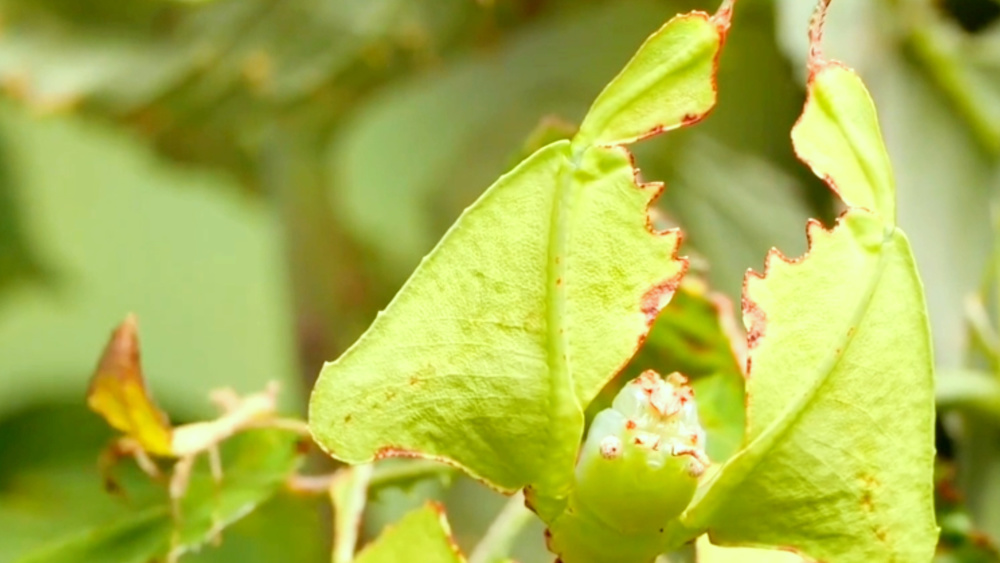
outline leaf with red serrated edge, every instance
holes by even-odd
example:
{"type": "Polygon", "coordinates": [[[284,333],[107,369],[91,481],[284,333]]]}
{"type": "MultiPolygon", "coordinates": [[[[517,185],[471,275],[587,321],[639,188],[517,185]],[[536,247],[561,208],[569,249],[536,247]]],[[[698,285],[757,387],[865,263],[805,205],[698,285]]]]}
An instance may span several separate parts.
{"type": "Polygon", "coordinates": [[[654,319],[671,298],[688,263],[676,257],[679,232],[654,233],[649,224],[648,207],[662,186],[637,183],[629,152],[615,145],[650,131],[670,130],[696,121],[709,112],[715,102],[715,67],[728,25],[729,2],[715,17],[698,14],[676,17],[653,35],[599,98],[575,139],[544,146],[497,182],[463,214],[362,338],[335,362],[325,365],[310,401],[310,425],[317,440],[331,455],[353,464],[393,454],[443,459],[506,492],[526,488],[529,501],[543,519],[551,521],[562,511],[573,484],[574,465],[584,426],[583,410],[635,352],[654,319]],[[635,108],[672,107],[683,100],[683,111],[658,111],[640,116],[635,108]]]}
{"type": "Polygon", "coordinates": [[[354,563],[396,563],[402,561],[411,561],[415,563],[463,563],[465,560],[451,536],[451,532],[442,507],[434,503],[429,503],[422,508],[412,511],[396,524],[391,526],[361,552],[354,563]]]}
{"type": "Polygon", "coordinates": [[[137,322],[135,316],[129,315],[113,333],[104,351],[87,393],[87,401],[90,408],[102,416],[110,425],[136,441],[149,453],[165,456],[172,455],[172,429],[168,417],[154,402],[147,389],[141,368],[137,322]]]}
{"type": "MultiPolygon", "coordinates": [[[[794,549],[811,558],[834,563],[864,563],[872,561],[929,561],[933,557],[937,535],[933,506],[934,414],[932,353],[923,290],[906,236],[894,224],[895,210],[891,178],[873,182],[871,161],[881,162],[882,143],[866,91],[856,76],[822,62],[818,44],[826,0],[822,0],[814,26],[813,69],[835,69],[811,74],[829,82],[821,87],[841,93],[826,100],[834,108],[827,114],[848,137],[867,141],[847,144],[814,137],[835,134],[826,128],[799,128],[794,140],[798,154],[843,195],[850,207],[830,232],[814,221],[808,225],[809,251],[804,257],[793,261],[772,250],[763,275],[748,273],[743,294],[744,321],[748,330],[747,445],[709,479],[681,520],[687,536],[706,530],[713,543],[724,545],[767,546],[794,549]],[[867,100],[867,109],[858,112],[858,100],[867,100]]],[[[879,173],[889,173],[887,160],[879,173]]]]}
{"type": "MultiPolygon", "coordinates": [[[[895,182],[890,161],[880,130],[874,104],[869,93],[857,73],[840,62],[823,60],[820,45],[825,8],[818,10],[811,29],[812,45],[809,65],[808,98],[802,114],[792,130],[792,139],[797,156],[804,162],[838,194],[848,206],[865,208],[878,214],[889,224],[895,224],[895,182]]],[[[821,0],[827,5],[830,0],[821,0]]]]}

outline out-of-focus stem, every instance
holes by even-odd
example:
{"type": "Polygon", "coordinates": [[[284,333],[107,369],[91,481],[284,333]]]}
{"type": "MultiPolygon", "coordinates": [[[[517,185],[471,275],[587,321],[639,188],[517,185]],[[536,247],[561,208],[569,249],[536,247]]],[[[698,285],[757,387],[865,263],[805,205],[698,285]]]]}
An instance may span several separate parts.
{"type": "Polygon", "coordinates": [[[332,563],[350,563],[354,558],[361,522],[366,504],[369,485],[373,470],[372,464],[366,464],[340,470],[330,484],[329,494],[335,511],[334,544],[332,563]]]}
{"type": "Polygon", "coordinates": [[[532,519],[533,513],[524,505],[524,498],[521,493],[517,493],[508,500],[495,519],[480,542],[476,546],[469,558],[469,563],[496,563],[507,559],[511,548],[524,526],[532,519]]]}

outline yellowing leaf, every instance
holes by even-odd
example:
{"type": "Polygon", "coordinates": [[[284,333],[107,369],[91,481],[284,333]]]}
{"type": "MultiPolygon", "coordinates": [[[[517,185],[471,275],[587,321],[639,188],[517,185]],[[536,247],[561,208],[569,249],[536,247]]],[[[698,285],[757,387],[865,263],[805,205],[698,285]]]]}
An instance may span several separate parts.
{"type": "Polygon", "coordinates": [[[141,367],[137,323],[136,318],[130,314],[113,333],[104,351],[87,393],[87,401],[90,408],[99,414],[112,426],[136,441],[147,452],[163,456],[171,456],[172,429],[167,417],[154,402],[147,389],[141,367]]]}

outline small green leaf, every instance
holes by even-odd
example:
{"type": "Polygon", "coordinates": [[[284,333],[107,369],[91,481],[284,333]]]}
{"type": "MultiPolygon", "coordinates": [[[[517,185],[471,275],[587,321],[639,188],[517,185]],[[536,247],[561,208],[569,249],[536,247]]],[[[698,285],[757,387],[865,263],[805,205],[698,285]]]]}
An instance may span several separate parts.
{"type": "Polygon", "coordinates": [[[411,561],[415,563],[464,563],[465,559],[461,555],[451,537],[451,531],[443,512],[443,508],[431,502],[422,508],[412,511],[396,524],[390,527],[371,544],[365,547],[355,560],[356,563],[397,563],[401,561],[411,561]]]}
{"type": "Polygon", "coordinates": [[[698,12],[677,16],[648,38],[630,62],[597,98],[581,125],[574,143],[578,146],[626,144],[703,119],[715,104],[717,95],[715,82],[716,58],[728,29],[730,11],[724,7],[716,17],[698,12]]]}
{"type": "Polygon", "coordinates": [[[796,154],[850,206],[868,209],[878,214],[889,224],[896,224],[895,182],[889,157],[882,138],[873,101],[860,78],[854,71],[839,63],[813,60],[808,88],[808,97],[803,113],[791,132],[796,154]]]}

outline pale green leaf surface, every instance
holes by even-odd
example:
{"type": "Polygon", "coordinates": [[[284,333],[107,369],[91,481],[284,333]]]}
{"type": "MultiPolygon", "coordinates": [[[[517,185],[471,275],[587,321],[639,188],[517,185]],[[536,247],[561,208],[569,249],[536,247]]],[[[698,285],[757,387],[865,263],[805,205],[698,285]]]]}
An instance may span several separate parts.
{"type": "Polygon", "coordinates": [[[376,540],[362,551],[355,560],[356,563],[396,563],[402,561],[412,561],[416,563],[461,563],[465,561],[450,537],[450,529],[441,508],[433,503],[408,513],[402,520],[386,529],[376,540]]]}
{"type": "Polygon", "coordinates": [[[802,116],[791,132],[798,156],[850,206],[866,208],[882,216],[888,224],[895,224],[895,185],[890,162],[880,131],[874,105],[859,76],[852,70],[837,63],[823,63],[814,70],[809,82],[808,97],[802,116]]]}
{"type": "Polygon", "coordinates": [[[716,59],[728,27],[728,16],[715,18],[699,11],[675,17],[647,39],[636,55],[598,97],[585,118],[574,141],[576,146],[624,144],[701,119],[714,106],[717,94],[714,82],[716,59]]]}
{"type": "Polygon", "coordinates": [[[223,480],[217,485],[207,470],[193,475],[181,507],[181,521],[177,528],[178,544],[173,547],[182,553],[197,551],[207,545],[214,535],[214,530],[225,528],[242,518],[276,495],[290,476],[299,466],[302,459],[297,436],[291,433],[273,430],[256,430],[242,433],[223,444],[223,480]]]}
{"type": "Polygon", "coordinates": [[[627,153],[620,149],[593,148],[574,166],[567,141],[545,147],[495,184],[464,214],[364,337],[337,362],[326,365],[312,397],[311,424],[317,437],[335,456],[357,463],[399,450],[449,459],[500,488],[512,490],[549,478],[539,489],[566,487],[584,425],[581,409],[634,351],[652,318],[643,309],[659,310],[685,264],[672,258],[677,243],[676,232],[656,237],[647,228],[645,212],[654,192],[635,186],[627,153]]]}
{"type": "Polygon", "coordinates": [[[926,561],[932,556],[936,541],[932,496],[933,460],[933,409],[931,355],[922,291],[905,237],[899,230],[884,231],[883,224],[869,212],[851,209],[829,233],[813,222],[810,227],[811,250],[801,262],[787,262],[775,254],[769,258],[766,277],[751,276],[747,281],[745,319],[749,326],[750,358],[747,448],[730,460],[687,516],[689,525],[706,526],[714,543],[792,547],[812,558],[833,562],[926,561]],[[848,272],[852,283],[843,283],[848,272]]]}

